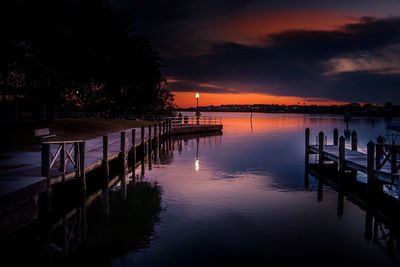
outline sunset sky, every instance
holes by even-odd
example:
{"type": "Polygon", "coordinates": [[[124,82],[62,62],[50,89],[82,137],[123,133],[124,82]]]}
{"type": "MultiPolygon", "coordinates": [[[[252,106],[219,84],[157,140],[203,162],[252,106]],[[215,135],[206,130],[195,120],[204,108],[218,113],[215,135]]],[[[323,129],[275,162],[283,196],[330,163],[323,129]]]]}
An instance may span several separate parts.
{"type": "Polygon", "coordinates": [[[117,6],[132,10],[138,32],[148,37],[159,52],[164,66],[162,70],[168,81],[168,86],[176,94],[176,104],[181,107],[195,106],[195,91],[201,92],[200,105],[241,104],[304,104],[324,104],[354,102],[362,102],[383,103],[389,101],[400,104],[400,0],[339,0],[333,1],[321,0],[307,1],[207,0],[151,0],[141,1],[115,0],[117,6]]]}

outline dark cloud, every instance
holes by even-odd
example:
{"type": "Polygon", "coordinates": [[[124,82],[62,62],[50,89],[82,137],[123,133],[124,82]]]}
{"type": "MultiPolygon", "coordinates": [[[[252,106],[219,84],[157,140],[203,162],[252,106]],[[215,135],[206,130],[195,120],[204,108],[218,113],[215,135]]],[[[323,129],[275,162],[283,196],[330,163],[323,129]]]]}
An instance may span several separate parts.
{"type": "MultiPolygon", "coordinates": [[[[336,30],[328,31],[309,31],[305,30],[289,31],[267,36],[263,45],[252,46],[233,43],[220,43],[214,45],[211,53],[199,56],[177,56],[168,60],[166,70],[167,74],[183,80],[207,82],[221,85],[236,84],[240,85],[240,90],[279,95],[326,98],[350,101],[361,101],[382,102],[396,99],[400,99],[400,72],[387,72],[382,64],[382,59],[379,63],[369,62],[369,69],[357,68],[343,71],[335,67],[331,60],[343,58],[349,61],[363,59],[367,61],[376,58],[376,54],[388,55],[382,52],[389,48],[395,53],[400,52],[400,18],[396,17],[391,17],[386,19],[364,18],[357,23],[346,25],[336,30]]],[[[175,90],[185,90],[185,85],[181,83],[175,90]]],[[[193,83],[186,90],[192,89],[193,83]]],[[[217,92],[224,91],[218,88],[217,92]]]]}

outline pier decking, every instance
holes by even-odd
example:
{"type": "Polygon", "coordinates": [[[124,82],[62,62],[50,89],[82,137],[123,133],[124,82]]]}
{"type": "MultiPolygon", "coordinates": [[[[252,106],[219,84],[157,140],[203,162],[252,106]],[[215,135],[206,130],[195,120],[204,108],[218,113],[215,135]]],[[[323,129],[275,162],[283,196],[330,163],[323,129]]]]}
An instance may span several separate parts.
{"type": "Polygon", "coordinates": [[[357,133],[353,131],[351,138],[351,149],[345,147],[345,139],[342,135],[339,139],[337,129],[334,130],[334,137],[333,144],[326,144],[326,138],[324,133],[320,132],[318,136],[318,144],[312,145],[309,144],[310,136],[310,130],[306,128],[306,162],[308,159],[308,154],[317,154],[319,158],[319,164],[323,165],[327,161],[331,161],[338,165],[338,168],[342,170],[348,169],[367,174],[368,178],[368,181],[375,180],[384,183],[400,184],[399,174],[398,172],[399,168],[398,155],[400,151],[400,147],[396,145],[384,144],[382,137],[378,137],[376,143],[370,141],[367,145],[367,153],[358,151],[357,147],[357,133]]]}

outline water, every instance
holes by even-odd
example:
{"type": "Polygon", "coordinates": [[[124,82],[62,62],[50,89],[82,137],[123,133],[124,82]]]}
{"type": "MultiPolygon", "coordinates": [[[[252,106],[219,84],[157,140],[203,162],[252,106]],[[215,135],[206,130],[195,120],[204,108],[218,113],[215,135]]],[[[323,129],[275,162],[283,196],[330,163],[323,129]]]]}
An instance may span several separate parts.
{"type": "MultiPolygon", "coordinates": [[[[337,216],[338,193],[327,185],[323,185],[323,199],[318,201],[317,179],[311,176],[309,188],[304,187],[304,128],[311,127],[311,142],[315,142],[315,137],[322,129],[331,143],[332,131],[336,126],[342,135],[345,125],[341,116],[269,114],[254,114],[251,122],[247,113],[202,114],[223,117],[223,135],[182,139],[174,142],[174,150],[163,155],[159,161],[153,162],[151,171],[146,165],[145,175],[138,184],[131,183],[128,187],[127,200],[122,199],[118,186],[100,197],[86,212],[86,229],[84,245],[75,252],[64,257],[63,263],[78,265],[96,264],[102,266],[264,266],[268,264],[274,266],[285,266],[293,263],[304,266],[346,266],[350,265],[371,266],[395,266],[399,263],[396,248],[390,253],[388,233],[392,226],[380,224],[378,240],[365,239],[366,223],[366,212],[354,203],[344,198],[344,215],[337,216]]],[[[349,129],[358,131],[361,148],[381,134],[386,134],[385,126],[398,120],[353,118],[349,129]]],[[[134,175],[140,175],[139,167],[134,175]]],[[[29,250],[30,242],[23,250],[29,250]]]]}

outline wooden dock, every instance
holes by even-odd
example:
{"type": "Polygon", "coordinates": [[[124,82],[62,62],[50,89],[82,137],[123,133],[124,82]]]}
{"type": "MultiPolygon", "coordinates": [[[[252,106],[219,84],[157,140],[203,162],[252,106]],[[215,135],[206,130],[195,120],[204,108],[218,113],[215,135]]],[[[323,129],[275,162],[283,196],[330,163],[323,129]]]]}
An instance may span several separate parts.
{"type": "Polygon", "coordinates": [[[399,176],[399,161],[398,156],[400,153],[400,145],[385,144],[382,136],[378,137],[376,142],[370,141],[367,145],[367,153],[358,150],[358,145],[357,132],[353,131],[351,135],[351,149],[345,147],[345,137],[343,136],[339,137],[337,128],[333,130],[333,140],[331,144],[328,144],[327,139],[324,133],[320,132],[317,139],[317,144],[310,144],[310,131],[307,127],[305,131],[306,155],[306,163],[308,163],[310,153],[311,154],[318,154],[319,165],[323,165],[327,162],[332,162],[337,165],[339,171],[352,170],[367,174],[368,179],[368,183],[377,182],[383,183],[398,184],[400,183],[399,176]]]}
{"type": "Polygon", "coordinates": [[[62,187],[64,183],[71,181],[79,185],[83,192],[87,192],[87,175],[96,177],[90,182],[103,184],[107,188],[113,186],[119,181],[125,183],[129,173],[135,170],[141,164],[143,174],[146,161],[151,169],[151,157],[155,158],[165,149],[170,150],[172,135],[209,133],[214,132],[221,132],[222,126],[205,124],[186,124],[174,125],[173,119],[169,118],[160,121],[155,121],[152,126],[130,129],[98,138],[87,140],[78,140],[43,142],[41,152],[33,153],[33,157],[38,158],[38,163],[26,166],[25,174],[15,173],[8,173],[1,179],[0,202],[0,225],[2,229],[0,233],[0,240],[4,237],[32,221],[38,217],[38,202],[39,196],[46,199],[47,206],[51,208],[53,186],[62,187]],[[32,214],[27,212],[27,203],[32,206],[32,214]]]}

